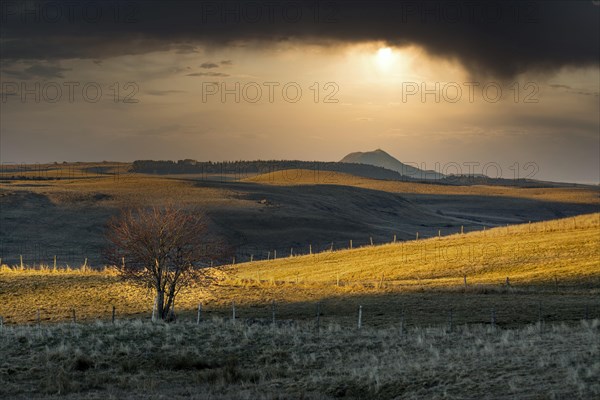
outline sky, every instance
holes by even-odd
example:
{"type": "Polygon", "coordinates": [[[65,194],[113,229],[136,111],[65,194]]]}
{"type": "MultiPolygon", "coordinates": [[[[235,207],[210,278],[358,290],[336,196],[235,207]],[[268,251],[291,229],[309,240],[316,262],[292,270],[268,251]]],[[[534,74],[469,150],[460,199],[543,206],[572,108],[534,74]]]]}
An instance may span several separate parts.
{"type": "Polygon", "coordinates": [[[480,173],[507,178],[520,177],[569,182],[600,183],[600,30],[600,1],[559,2],[385,1],[116,1],[1,1],[0,13],[0,160],[3,164],[63,161],[132,161],[138,159],[194,159],[204,161],[274,159],[337,161],[350,152],[383,149],[403,162],[448,173],[480,173]]]}

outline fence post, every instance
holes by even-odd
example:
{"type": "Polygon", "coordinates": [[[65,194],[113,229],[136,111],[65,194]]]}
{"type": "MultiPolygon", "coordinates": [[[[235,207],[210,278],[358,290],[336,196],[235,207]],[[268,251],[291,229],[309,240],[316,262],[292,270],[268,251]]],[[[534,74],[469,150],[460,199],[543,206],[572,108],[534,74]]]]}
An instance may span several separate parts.
{"type": "Polygon", "coordinates": [[[589,320],[589,307],[586,303],[585,310],[585,319],[586,321],[589,320]]]}
{"type": "Polygon", "coordinates": [[[316,318],[316,330],[317,334],[319,334],[320,328],[320,313],[321,315],[320,306],[320,302],[317,302],[316,309],[317,307],[316,318]]]}
{"type": "Polygon", "coordinates": [[[420,239],[419,238],[419,232],[416,232],[416,240],[420,239]]]}
{"type": "Polygon", "coordinates": [[[542,307],[541,300],[538,304],[538,313],[539,327],[540,333],[542,332],[543,328],[543,322],[542,307]]]}
{"type": "Polygon", "coordinates": [[[467,287],[467,275],[465,274],[463,278],[464,278],[464,286],[466,290],[467,287]]]}
{"type": "Polygon", "coordinates": [[[75,325],[76,323],[76,311],[74,307],[72,310],[72,321],[75,325]]]}
{"type": "Polygon", "coordinates": [[[393,236],[393,243],[396,243],[397,239],[397,237],[395,233],[393,236]]]}
{"type": "Polygon", "coordinates": [[[3,330],[3,318],[4,317],[0,316],[0,332],[4,331],[3,330]]]}
{"type": "Polygon", "coordinates": [[[349,244],[349,248],[352,249],[353,247],[353,243],[352,239],[350,239],[349,244]]]}
{"type": "Polygon", "coordinates": [[[24,268],[23,261],[23,257],[24,256],[20,255],[20,268],[22,269],[24,268]]]}
{"type": "Polygon", "coordinates": [[[464,227],[465,226],[461,225],[461,232],[459,233],[464,234],[464,227]]]}
{"type": "Polygon", "coordinates": [[[404,331],[404,311],[402,308],[400,311],[400,334],[403,335],[404,331]]]}
{"type": "Polygon", "coordinates": [[[438,230],[438,239],[441,238],[441,230],[438,230]]]}
{"type": "Polygon", "coordinates": [[[293,248],[291,248],[290,251],[290,257],[293,257],[293,248]]]}
{"type": "Polygon", "coordinates": [[[56,255],[54,255],[53,262],[53,269],[56,270],[57,264],[57,259],[56,255]]]}
{"type": "Polygon", "coordinates": [[[370,239],[370,245],[373,246],[373,240],[371,236],[370,239]]]}
{"type": "Polygon", "coordinates": [[[277,259],[277,252],[278,251],[274,250],[274,254],[273,259],[277,259]]]}
{"type": "Polygon", "coordinates": [[[359,330],[361,329],[362,325],[362,305],[359,305],[358,318],[358,325],[357,325],[359,330]]]}
{"type": "Polygon", "coordinates": [[[270,253],[272,252],[268,251],[267,261],[268,260],[270,260],[270,253]]]}
{"type": "Polygon", "coordinates": [[[115,324],[116,310],[116,308],[113,304],[112,309],[112,324],[115,324]]]}
{"type": "Polygon", "coordinates": [[[201,321],[202,317],[202,303],[199,303],[197,311],[197,324],[199,325],[201,321]]]}
{"type": "Polygon", "coordinates": [[[253,262],[253,254],[251,254],[250,258],[250,262],[253,262]]]}
{"type": "Polygon", "coordinates": [[[272,300],[271,308],[272,314],[272,322],[274,325],[276,321],[275,306],[275,300],[272,300]]]}

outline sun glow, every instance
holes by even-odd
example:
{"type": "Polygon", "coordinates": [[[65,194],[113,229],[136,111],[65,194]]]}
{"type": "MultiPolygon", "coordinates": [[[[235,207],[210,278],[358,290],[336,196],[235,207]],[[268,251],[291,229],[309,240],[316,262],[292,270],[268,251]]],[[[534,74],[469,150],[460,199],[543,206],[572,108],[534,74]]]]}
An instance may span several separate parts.
{"type": "Polygon", "coordinates": [[[383,69],[388,69],[392,67],[396,58],[396,55],[390,47],[383,47],[385,48],[380,48],[377,52],[376,56],[376,60],[379,67],[383,69]]]}

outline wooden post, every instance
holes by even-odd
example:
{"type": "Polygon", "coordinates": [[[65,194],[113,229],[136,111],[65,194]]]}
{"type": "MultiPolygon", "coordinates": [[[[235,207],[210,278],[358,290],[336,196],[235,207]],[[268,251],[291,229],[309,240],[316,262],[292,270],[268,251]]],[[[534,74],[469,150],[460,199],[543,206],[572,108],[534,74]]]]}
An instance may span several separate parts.
{"type": "Polygon", "coordinates": [[[331,244],[330,251],[333,251],[334,245],[333,241],[331,244]]]}
{"type": "Polygon", "coordinates": [[[3,330],[3,318],[4,317],[0,316],[0,332],[4,331],[3,330]]]}
{"type": "Polygon", "coordinates": [[[270,251],[268,251],[268,255],[267,260],[270,260],[270,251]]]}
{"type": "Polygon", "coordinates": [[[20,268],[22,269],[24,268],[23,261],[23,257],[24,256],[20,255],[20,268]]]}
{"type": "Polygon", "coordinates": [[[250,262],[253,262],[253,254],[251,254],[250,258],[250,262]]]}
{"type": "Polygon", "coordinates": [[[76,311],[74,307],[72,310],[72,322],[75,324],[77,320],[76,319],[76,311]]]}
{"type": "Polygon", "coordinates": [[[86,258],[85,257],[84,263],[82,268],[84,271],[87,267],[87,263],[88,259],[86,258]]]}
{"type": "Polygon", "coordinates": [[[290,257],[293,257],[293,248],[291,248],[290,251],[290,257]]]}
{"type": "Polygon", "coordinates": [[[420,239],[419,238],[419,232],[416,232],[416,240],[420,239]]]}
{"type": "Polygon", "coordinates": [[[393,236],[393,243],[396,243],[397,239],[397,237],[395,233],[393,236]]]}
{"type": "Polygon", "coordinates": [[[381,289],[383,287],[384,275],[383,273],[382,273],[379,285],[379,289],[381,289]]]}
{"type": "Polygon", "coordinates": [[[403,335],[404,331],[404,311],[402,308],[400,311],[400,334],[403,335]]]}
{"type": "Polygon", "coordinates": [[[373,240],[371,236],[370,239],[370,245],[373,246],[373,240]]]}
{"type": "Polygon", "coordinates": [[[461,232],[459,233],[464,234],[464,227],[465,226],[461,225],[461,232]]]}
{"type": "Polygon", "coordinates": [[[274,250],[274,254],[273,259],[277,259],[277,252],[278,251],[274,250]]]}
{"type": "Polygon", "coordinates": [[[359,305],[358,318],[358,329],[360,330],[362,326],[362,305],[359,305]]]}
{"type": "Polygon", "coordinates": [[[542,311],[542,307],[541,300],[538,304],[538,310],[539,328],[541,334],[543,327],[542,329],[543,322],[542,311]]]}
{"type": "Polygon", "coordinates": [[[467,275],[465,274],[463,278],[464,278],[464,286],[466,290],[467,287],[467,275]]]}
{"type": "Polygon", "coordinates": [[[232,321],[235,322],[236,316],[235,302],[233,300],[232,302],[232,321]]]}
{"type": "Polygon", "coordinates": [[[232,265],[235,265],[235,257],[233,257],[232,261],[232,265]]]}
{"type": "Polygon", "coordinates": [[[352,249],[353,247],[353,243],[352,239],[350,239],[349,244],[349,248],[352,249]]]}
{"type": "Polygon", "coordinates": [[[441,230],[438,230],[438,238],[441,238],[441,230]]]}
{"type": "Polygon", "coordinates": [[[309,244],[309,254],[312,255],[312,244],[309,244]]]}
{"type": "Polygon", "coordinates": [[[316,317],[316,329],[318,335],[320,328],[320,313],[321,315],[320,306],[320,302],[317,302],[316,308],[317,306],[316,317]]]}
{"type": "Polygon", "coordinates": [[[57,264],[57,259],[56,255],[54,255],[53,262],[53,269],[56,270],[57,264]]]}
{"type": "Polygon", "coordinates": [[[276,320],[275,311],[275,300],[272,300],[271,306],[272,316],[272,324],[275,324],[276,320]]]}
{"type": "Polygon", "coordinates": [[[201,324],[200,323],[202,319],[202,303],[199,303],[197,311],[197,324],[201,324]]]}

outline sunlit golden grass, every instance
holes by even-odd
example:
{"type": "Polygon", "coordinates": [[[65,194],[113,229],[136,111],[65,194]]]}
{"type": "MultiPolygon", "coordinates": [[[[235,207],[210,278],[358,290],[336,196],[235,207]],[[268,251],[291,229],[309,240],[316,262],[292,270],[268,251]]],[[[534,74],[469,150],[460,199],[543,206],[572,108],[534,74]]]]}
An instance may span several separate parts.
{"type": "Polygon", "coordinates": [[[450,286],[463,284],[465,275],[469,283],[488,284],[500,283],[508,277],[513,283],[539,283],[550,282],[555,279],[571,281],[600,278],[600,212],[566,219],[504,227],[481,231],[385,245],[338,251],[240,265],[229,269],[229,273],[243,279],[255,279],[259,276],[279,281],[319,283],[344,282],[368,282],[406,286],[450,286]]]}
{"type": "MultiPolygon", "coordinates": [[[[503,294],[523,291],[537,297],[528,297],[528,301],[543,301],[550,307],[568,307],[567,317],[581,317],[585,305],[599,306],[596,294],[600,285],[600,212],[566,219],[498,228],[437,238],[292,257],[228,266],[218,273],[220,281],[210,289],[194,288],[182,291],[175,308],[192,314],[200,301],[212,312],[225,316],[234,300],[246,315],[269,317],[271,300],[276,300],[281,306],[281,318],[310,318],[314,313],[311,303],[328,299],[337,312],[351,316],[354,312],[354,300],[395,313],[399,302],[423,309],[423,296],[430,291],[435,320],[443,319],[446,312],[437,314],[449,301],[460,302],[467,311],[477,302],[481,310],[499,302],[514,310],[524,301],[517,296],[503,297],[503,294]],[[583,290],[591,296],[568,295],[573,291],[583,290]],[[544,297],[548,291],[556,294],[555,298],[544,297]],[[421,293],[420,297],[410,297],[412,293],[421,293]],[[452,294],[463,293],[460,298],[452,294]]],[[[2,266],[0,270],[0,315],[9,323],[34,322],[39,308],[42,321],[70,320],[73,307],[80,319],[107,318],[115,305],[119,315],[150,315],[152,301],[151,292],[122,281],[110,267],[100,271],[42,267],[2,266]]],[[[527,312],[524,322],[535,318],[535,308],[527,312]]],[[[486,312],[471,319],[476,321],[489,318],[486,312]]],[[[557,314],[555,319],[560,320],[563,316],[557,314]]]]}
{"type": "Polygon", "coordinates": [[[503,186],[493,186],[481,185],[465,186],[443,185],[432,183],[418,183],[364,178],[348,174],[328,171],[319,171],[296,169],[273,172],[245,179],[248,182],[277,185],[303,185],[326,184],[352,186],[395,193],[412,194],[472,196],[499,196],[558,202],[589,204],[600,204],[600,194],[598,190],[582,188],[526,188],[503,186]]]}
{"type": "Polygon", "coordinates": [[[9,184],[0,184],[0,189],[4,189],[44,195],[56,205],[69,204],[80,204],[85,201],[98,202],[96,195],[105,196],[100,199],[106,205],[118,207],[140,204],[175,202],[182,205],[205,205],[210,203],[221,204],[226,204],[230,194],[229,190],[204,187],[197,187],[194,181],[136,174],[126,175],[114,176],[95,176],[88,179],[83,176],[76,175],[71,179],[54,180],[37,182],[25,180],[15,181],[9,184]]]}

